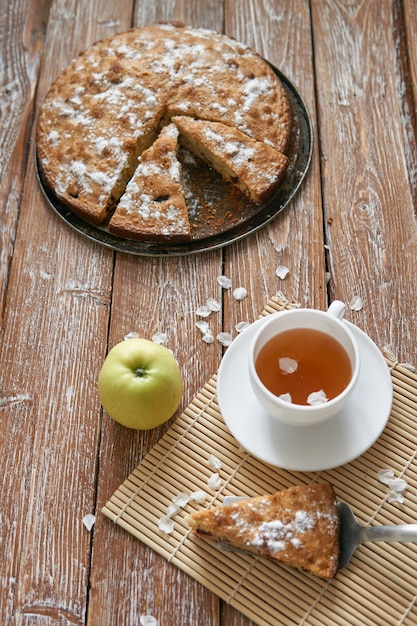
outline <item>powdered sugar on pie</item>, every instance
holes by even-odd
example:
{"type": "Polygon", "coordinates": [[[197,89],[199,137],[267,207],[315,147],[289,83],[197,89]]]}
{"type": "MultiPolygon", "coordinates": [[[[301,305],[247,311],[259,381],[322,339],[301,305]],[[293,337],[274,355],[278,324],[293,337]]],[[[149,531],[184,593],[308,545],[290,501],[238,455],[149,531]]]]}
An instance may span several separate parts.
{"type": "MultiPolygon", "coordinates": [[[[249,138],[280,152],[285,152],[290,138],[291,126],[290,108],[283,86],[269,65],[251,49],[235,40],[208,30],[170,24],[158,24],[131,30],[97,42],[71,63],[58,77],[48,93],[40,111],[37,132],[37,152],[39,168],[43,181],[62,203],[88,221],[98,225],[106,223],[123,195],[132,191],[126,189],[138,165],[138,159],[157,139],[163,127],[169,124],[174,115],[217,122],[238,130],[249,138]]],[[[177,225],[180,231],[182,216],[174,211],[167,214],[159,239],[176,237],[177,225]]],[[[146,239],[149,235],[134,228],[128,236],[146,239]]],[[[128,209],[126,195],[123,206],[128,209]]]]}

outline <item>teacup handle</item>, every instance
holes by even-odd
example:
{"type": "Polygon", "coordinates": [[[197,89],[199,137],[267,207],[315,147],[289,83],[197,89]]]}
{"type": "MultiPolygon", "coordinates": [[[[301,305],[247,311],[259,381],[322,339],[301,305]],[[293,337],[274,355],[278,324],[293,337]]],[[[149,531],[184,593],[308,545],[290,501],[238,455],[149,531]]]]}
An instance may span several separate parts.
{"type": "Polygon", "coordinates": [[[327,313],[339,319],[343,319],[346,308],[346,307],[345,303],[339,300],[334,300],[330,305],[327,311],[327,313]]]}

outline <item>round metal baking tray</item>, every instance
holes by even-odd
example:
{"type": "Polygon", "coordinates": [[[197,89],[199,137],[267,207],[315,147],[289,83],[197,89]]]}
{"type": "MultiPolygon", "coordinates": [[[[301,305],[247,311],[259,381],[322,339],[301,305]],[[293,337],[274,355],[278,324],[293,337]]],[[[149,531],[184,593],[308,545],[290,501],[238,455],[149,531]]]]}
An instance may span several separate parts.
{"type": "Polygon", "coordinates": [[[106,226],[96,226],[87,222],[66,207],[44,183],[38,167],[36,168],[40,185],[51,207],[68,225],[84,236],[100,244],[121,252],[137,255],[152,256],[162,256],[185,255],[220,248],[246,236],[263,227],[287,206],[298,190],[308,170],[311,161],[313,141],[312,123],[304,101],[296,89],[284,74],[271,65],[286,91],[290,104],[292,116],[292,131],[288,150],[289,164],[285,175],[275,194],[263,205],[255,205],[233,186],[223,180],[219,174],[198,160],[190,157],[185,151],[181,151],[180,158],[183,163],[183,181],[187,191],[187,199],[193,236],[190,241],[178,243],[166,242],[148,242],[119,237],[109,232],[106,226]]]}

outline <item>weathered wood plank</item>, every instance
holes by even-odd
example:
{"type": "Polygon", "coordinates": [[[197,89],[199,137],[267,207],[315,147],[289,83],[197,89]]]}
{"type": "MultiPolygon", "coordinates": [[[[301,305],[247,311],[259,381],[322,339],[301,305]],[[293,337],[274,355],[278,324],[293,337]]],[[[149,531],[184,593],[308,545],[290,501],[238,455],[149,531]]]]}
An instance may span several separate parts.
{"type": "Polygon", "coordinates": [[[228,272],[234,276],[233,282],[247,286],[251,301],[243,306],[248,308],[246,316],[253,321],[270,297],[280,290],[290,299],[303,305],[326,308],[327,296],[324,252],[320,176],[316,124],[314,72],[312,54],[309,7],[307,2],[283,3],[279,6],[248,1],[232,14],[227,14],[226,26],[230,34],[252,46],[288,77],[299,91],[308,108],[314,128],[314,153],[309,172],[298,194],[284,211],[255,235],[226,251],[228,272]],[[284,280],[279,279],[275,272],[279,264],[288,267],[289,273],[284,280]],[[262,24],[262,28],[254,28],[257,22],[262,24]]]}
{"type": "Polygon", "coordinates": [[[134,24],[138,26],[142,26],[163,21],[172,22],[178,21],[191,26],[195,27],[212,29],[218,32],[222,32],[223,28],[222,20],[224,12],[224,8],[225,0],[220,0],[216,2],[204,2],[200,0],[194,0],[191,2],[178,2],[175,0],[167,0],[165,3],[158,0],[152,3],[142,1],[135,4],[134,24]]]}
{"type": "MultiPolygon", "coordinates": [[[[221,346],[217,341],[209,346],[202,341],[200,331],[194,326],[198,318],[194,312],[210,296],[221,299],[221,290],[216,280],[222,269],[222,251],[174,258],[154,259],[117,255],[114,276],[109,347],[121,340],[125,334],[132,330],[149,339],[158,330],[168,335],[168,347],[172,349],[181,367],[184,381],[183,408],[189,403],[197,392],[217,369],[221,356],[221,346]]],[[[139,606],[141,614],[153,614],[160,623],[219,624],[219,599],[214,595],[159,556],[106,520],[99,516],[96,526],[88,622],[89,626],[104,623],[137,624],[139,606]],[[174,606],[178,608],[175,617],[171,614],[174,606]],[[111,568],[108,561],[110,550],[112,555],[111,568]]],[[[103,424],[98,491],[98,509],[103,505],[172,422],[150,432],[129,432],[115,424],[105,414],[103,424]]],[[[137,3],[134,23],[139,26],[162,21],[177,21],[222,31],[223,13],[221,4],[201,2],[179,4],[171,2],[144,3],[137,3]]],[[[222,315],[214,313],[209,322],[215,336],[222,328],[222,315]]]]}
{"type": "MultiPolygon", "coordinates": [[[[270,297],[281,291],[291,300],[306,306],[325,309],[327,303],[321,195],[320,173],[317,142],[315,142],[313,158],[309,173],[299,193],[285,210],[265,227],[247,239],[243,240],[225,251],[225,272],[231,277],[234,286],[244,286],[248,292],[248,298],[239,303],[230,296],[225,302],[225,327],[235,335],[234,325],[240,320],[253,321],[257,317],[270,297]],[[289,272],[284,281],[277,277],[276,270],[279,265],[288,266],[289,272]]],[[[239,4],[230,2],[226,16],[226,33],[250,45],[286,75],[300,92],[305,101],[315,129],[315,91],[310,20],[309,3],[302,1],[279,3],[258,2],[248,0],[239,4]]],[[[230,607],[224,606],[224,623],[244,626],[253,624],[230,607]]]]}
{"type": "Polygon", "coordinates": [[[409,63],[409,70],[411,78],[411,84],[413,92],[414,103],[417,99],[417,44],[415,34],[417,27],[417,8],[416,3],[411,0],[402,0],[403,14],[402,14],[404,30],[405,30],[407,51],[407,59],[409,63]]]}
{"type": "Polygon", "coordinates": [[[0,112],[0,201],[0,327],[11,259],[12,256],[28,154],[28,147],[34,110],[34,96],[39,74],[43,45],[45,25],[49,9],[50,0],[39,2],[3,2],[0,6],[0,66],[2,70],[0,74],[1,105],[0,112]]]}
{"type": "MultiPolygon", "coordinates": [[[[8,479],[2,482],[2,505],[0,583],[1,587],[0,622],[6,624],[85,624],[91,545],[91,536],[82,523],[83,515],[94,511],[98,447],[100,435],[100,408],[95,387],[100,364],[105,355],[112,283],[113,254],[75,234],[56,217],[43,199],[34,170],[32,143],[30,153],[10,274],[1,339],[2,382],[1,387],[1,438],[0,473],[8,479]]],[[[51,7],[44,49],[43,68],[38,91],[40,98],[61,68],[84,47],[112,27],[93,25],[116,12],[113,2],[78,3],[58,2],[51,7]]],[[[124,26],[130,26],[131,3],[118,3],[117,11],[128,16],[124,26]]],[[[30,124],[25,133],[29,139],[30,124]]]]}
{"type": "Polygon", "coordinates": [[[417,44],[415,34],[417,30],[417,4],[412,0],[404,0],[399,3],[394,3],[394,15],[395,25],[397,30],[395,40],[398,63],[399,79],[402,96],[402,102],[404,121],[404,140],[408,171],[414,202],[414,214],[417,215],[416,209],[417,189],[417,124],[416,120],[417,84],[417,44]]]}
{"type": "Polygon", "coordinates": [[[365,303],[362,310],[350,316],[353,322],[365,330],[380,347],[390,345],[400,361],[416,361],[416,314],[417,296],[410,276],[414,276],[417,268],[417,238],[412,195],[407,171],[402,120],[401,94],[398,90],[394,25],[390,1],[352,2],[346,4],[313,0],[312,7],[322,162],[323,193],[331,278],[330,285],[332,296],[349,302],[354,295],[359,295],[365,303]]]}
{"type": "MultiPolygon", "coordinates": [[[[220,360],[220,344],[207,345],[202,341],[200,332],[195,326],[195,310],[210,295],[217,294],[215,277],[220,269],[217,253],[184,258],[159,260],[122,257],[118,259],[115,272],[110,339],[109,346],[115,345],[131,329],[148,339],[158,330],[168,335],[168,347],[172,349],[180,365],[184,382],[184,396],[182,406],[186,406],[198,390],[217,368],[220,360]]],[[[96,615],[110,623],[117,619],[124,623],[137,604],[143,607],[143,613],[152,613],[162,624],[169,621],[171,608],[181,603],[181,598],[190,598],[182,607],[181,620],[185,623],[217,623],[218,600],[189,577],[181,573],[138,541],[132,541],[106,518],[99,517],[96,527],[89,616],[89,624],[96,624],[96,615]],[[146,574],[144,585],[137,585],[138,567],[146,574]],[[109,571],[108,556],[111,549],[113,570],[109,571]],[[159,593],[152,591],[157,584],[162,586],[159,593]],[[170,596],[173,603],[167,601],[170,596]]],[[[153,431],[145,432],[127,431],[105,416],[103,424],[98,491],[98,509],[104,504],[173,421],[153,431]]],[[[214,334],[221,329],[221,316],[213,320],[214,334]]]]}

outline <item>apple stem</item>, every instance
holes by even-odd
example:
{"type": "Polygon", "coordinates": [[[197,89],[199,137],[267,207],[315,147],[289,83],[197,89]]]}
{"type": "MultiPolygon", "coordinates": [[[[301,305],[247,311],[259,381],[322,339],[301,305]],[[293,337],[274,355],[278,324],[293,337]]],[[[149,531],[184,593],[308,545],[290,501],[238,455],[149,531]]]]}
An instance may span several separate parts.
{"type": "Polygon", "coordinates": [[[137,368],[135,372],[135,375],[139,377],[142,377],[144,375],[145,371],[143,368],[137,368]]]}

